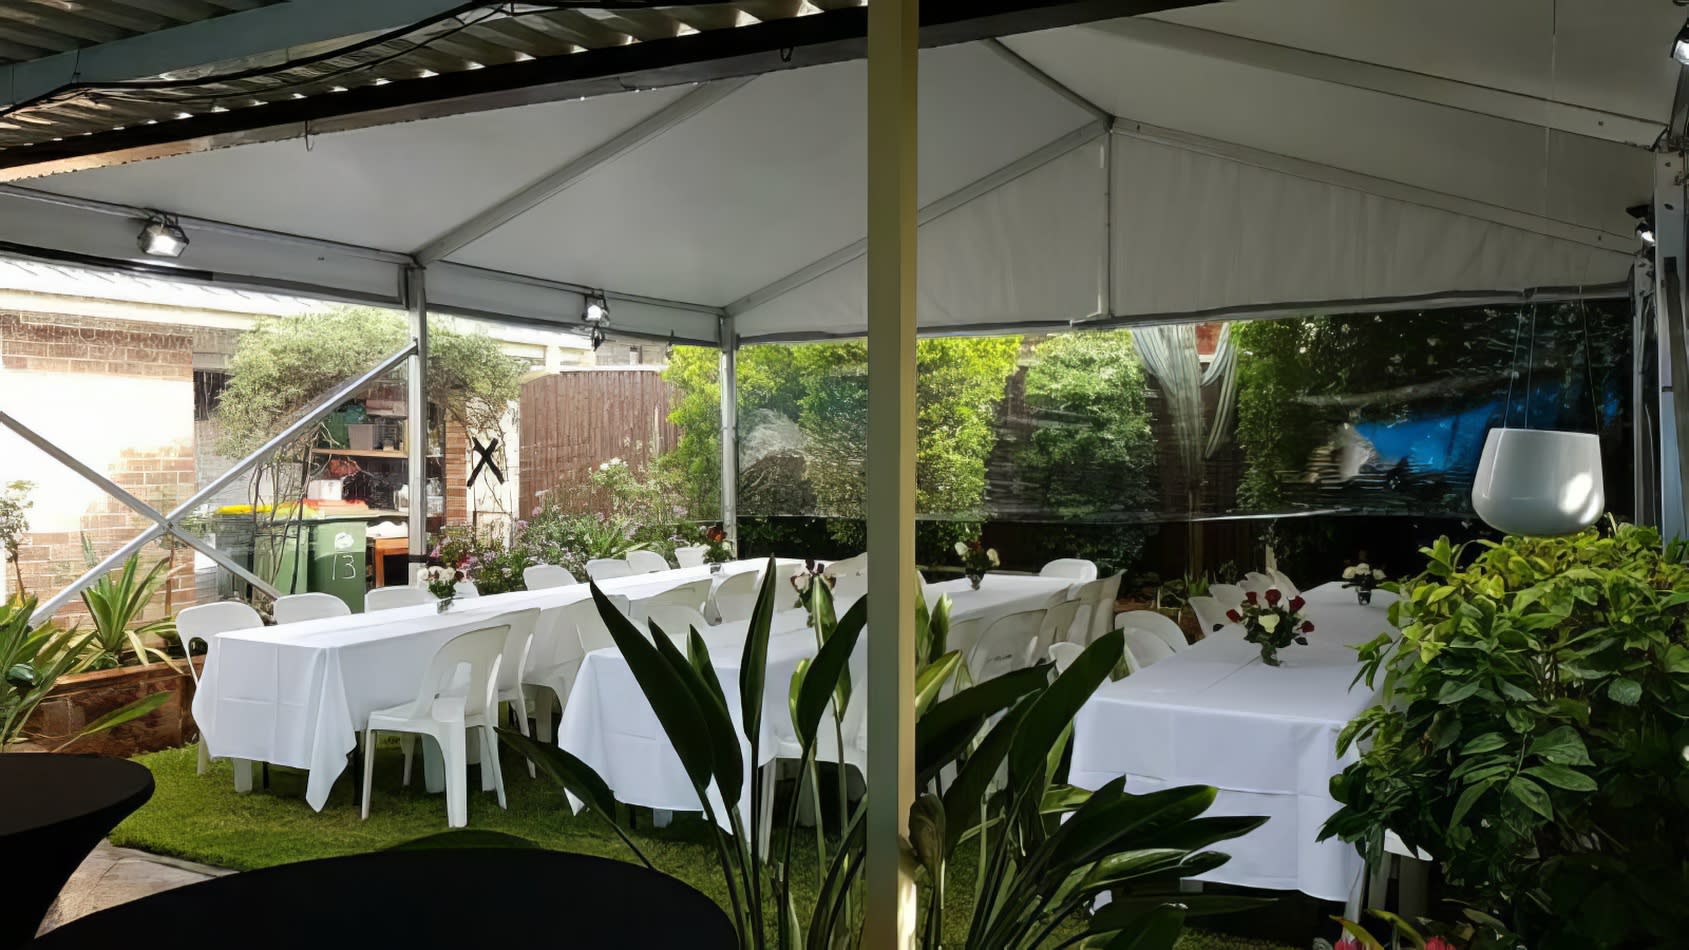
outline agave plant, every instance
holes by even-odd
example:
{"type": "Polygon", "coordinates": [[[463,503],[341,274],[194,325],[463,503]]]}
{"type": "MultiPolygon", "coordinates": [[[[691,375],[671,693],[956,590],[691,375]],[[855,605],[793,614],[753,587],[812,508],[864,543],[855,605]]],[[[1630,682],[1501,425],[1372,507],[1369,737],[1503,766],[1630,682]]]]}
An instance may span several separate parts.
{"type": "MultiPolygon", "coordinates": [[[[64,631],[47,625],[32,629],[29,622],[38,602],[32,596],[0,604],[0,752],[19,740],[33,712],[62,676],[86,669],[96,654],[89,650],[94,633],[78,636],[75,630],[64,631]]],[[[60,749],[89,734],[102,731],[143,716],[170,699],[170,692],[153,693],[98,718],[61,744],[60,749]]]]}
{"type": "MultiPolygon", "coordinates": [[[[169,579],[169,559],[161,559],[142,573],[139,555],[131,555],[120,570],[108,573],[81,593],[93,622],[92,648],[95,652],[91,666],[95,669],[107,669],[121,666],[124,649],[132,650],[140,665],[149,665],[152,656],[169,663],[169,658],[164,652],[147,645],[146,637],[154,636],[172,640],[175,636],[174,619],[166,618],[135,626],[135,622],[157,592],[169,579]]],[[[97,562],[90,540],[84,534],[82,541],[84,556],[90,567],[97,562]]]]}
{"type": "MultiPolygon", "coordinates": [[[[1257,818],[1201,818],[1216,794],[1208,787],[1173,788],[1142,796],[1126,795],[1120,780],[1091,793],[1057,781],[1076,711],[1121,660],[1124,636],[1117,631],[1096,640],[1057,678],[1049,665],[1019,670],[963,689],[953,686],[962,655],[947,649],[948,599],[917,614],[916,781],[923,793],[909,813],[910,840],[928,896],[922,934],[925,945],[938,948],[945,901],[951,896],[947,870],[959,847],[977,839],[980,859],[966,949],[1031,948],[1052,936],[1106,890],[1116,899],[1063,943],[1153,950],[1173,947],[1187,914],[1236,910],[1259,900],[1176,893],[1176,881],[1223,864],[1225,855],[1199,850],[1259,826],[1257,818]]],[[[597,607],[694,786],[710,827],[743,947],[830,950],[860,946],[867,798],[851,803],[840,772],[841,833],[833,841],[816,831],[821,884],[813,907],[796,907],[791,873],[796,809],[790,809],[779,855],[772,854],[758,822],[744,822],[739,813],[747,761],[757,762],[768,645],[777,593],[772,559],[748,626],[735,699],[723,690],[699,630],[687,631],[685,654],[655,623],[647,638],[593,586],[597,607]],[[740,727],[729,713],[729,701],[739,703],[740,727]],[[726,811],[719,814],[709,792],[712,785],[726,811]]],[[[817,583],[808,593],[818,644],[816,655],[798,667],[791,685],[792,720],[810,793],[820,798],[814,764],[826,738],[842,749],[852,715],[860,715],[847,670],[867,618],[865,597],[835,620],[829,588],[817,583]]],[[[627,811],[593,769],[565,751],[501,728],[503,739],[612,825],[644,864],[652,866],[625,830],[627,811]]],[[[751,814],[763,808],[760,783],[751,783],[751,814]]]]}

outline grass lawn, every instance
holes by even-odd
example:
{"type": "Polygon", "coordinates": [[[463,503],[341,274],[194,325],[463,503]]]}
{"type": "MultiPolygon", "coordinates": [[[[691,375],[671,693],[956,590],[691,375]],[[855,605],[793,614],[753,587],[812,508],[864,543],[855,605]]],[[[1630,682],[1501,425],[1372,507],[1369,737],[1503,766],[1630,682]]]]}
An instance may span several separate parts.
{"type": "MultiPolygon", "coordinates": [[[[447,830],[443,797],[422,793],[419,762],[415,786],[400,786],[400,758],[396,748],[378,749],[370,819],[362,821],[353,803],[350,775],[343,775],[322,813],[313,812],[303,800],[304,773],[272,768],[270,789],[245,795],[234,793],[229,763],[217,762],[207,776],[196,775],[196,749],[187,747],[137,757],[154,773],[157,789],[152,799],[111,834],[113,844],[239,870],[375,850],[447,830]]],[[[515,834],[547,848],[635,861],[634,857],[599,818],[569,814],[561,789],[544,779],[531,780],[521,764],[505,757],[509,810],[499,810],[491,793],[480,793],[475,772],[470,773],[470,828],[515,834]]],[[[706,829],[700,817],[678,814],[669,829],[654,829],[644,822],[634,837],[653,864],[725,904],[726,891],[706,829]]],[[[971,865],[960,859],[952,873],[945,942],[958,944],[967,922],[966,896],[971,882],[971,865]]],[[[1189,950],[1288,950],[1284,944],[1189,929],[1179,947],[1189,950]]],[[[793,849],[801,908],[814,900],[813,832],[801,828],[793,849]]]]}

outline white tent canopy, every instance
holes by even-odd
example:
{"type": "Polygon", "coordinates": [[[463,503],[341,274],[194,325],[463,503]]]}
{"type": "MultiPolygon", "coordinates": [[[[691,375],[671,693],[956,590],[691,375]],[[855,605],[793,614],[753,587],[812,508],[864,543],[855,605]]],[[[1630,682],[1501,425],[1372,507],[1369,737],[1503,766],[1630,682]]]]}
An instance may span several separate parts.
{"type": "MultiPolygon", "coordinates": [[[[1669,124],[1678,66],[1665,54],[1684,14],[1676,6],[1587,0],[1427,0],[1247,0],[923,51],[921,62],[919,323],[928,333],[1192,318],[1218,314],[1523,299],[1534,293],[1609,292],[1626,277],[1637,243],[1626,207],[1651,200],[1656,140],[1669,124]]],[[[744,340],[860,334],[864,327],[865,65],[853,61],[712,83],[534,105],[304,137],[56,175],[0,189],[0,240],[12,253],[47,252],[75,259],[165,263],[136,251],[137,208],[179,214],[193,244],[175,264],[190,278],[397,304],[405,265],[425,263],[429,304],[438,310],[578,326],[585,292],[606,292],[615,330],[717,343],[723,316],[744,340]]]]}

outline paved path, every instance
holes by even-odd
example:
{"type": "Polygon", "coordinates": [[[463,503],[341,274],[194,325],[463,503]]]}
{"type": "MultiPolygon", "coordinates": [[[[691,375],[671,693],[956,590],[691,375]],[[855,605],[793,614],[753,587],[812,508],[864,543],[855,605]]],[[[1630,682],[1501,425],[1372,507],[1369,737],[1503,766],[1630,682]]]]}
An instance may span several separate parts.
{"type": "Polygon", "coordinates": [[[114,846],[102,841],[72,875],[39,928],[43,932],[87,914],[176,887],[231,873],[227,870],[114,846]]]}

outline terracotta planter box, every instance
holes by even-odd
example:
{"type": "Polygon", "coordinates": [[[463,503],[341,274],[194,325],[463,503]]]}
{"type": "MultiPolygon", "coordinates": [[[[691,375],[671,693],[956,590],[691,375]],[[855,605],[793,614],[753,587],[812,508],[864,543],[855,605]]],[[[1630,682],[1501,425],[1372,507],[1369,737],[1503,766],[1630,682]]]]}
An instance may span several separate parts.
{"type": "MultiPolygon", "coordinates": [[[[157,661],[149,666],[131,666],[72,675],[61,678],[35,711],[25,732],[36,737],[35,745],[52,750],[97,718],[150,694],[167,690],[174,695],[169,701],[142,718],[81,739],[62,751],[127,757],[177,746],[196,740],[199,734],[190,714],[194,685],[192,677],[157,661]]],[[[203,662],[203,657],[195,657],[195,663],[203,662]]]]}

